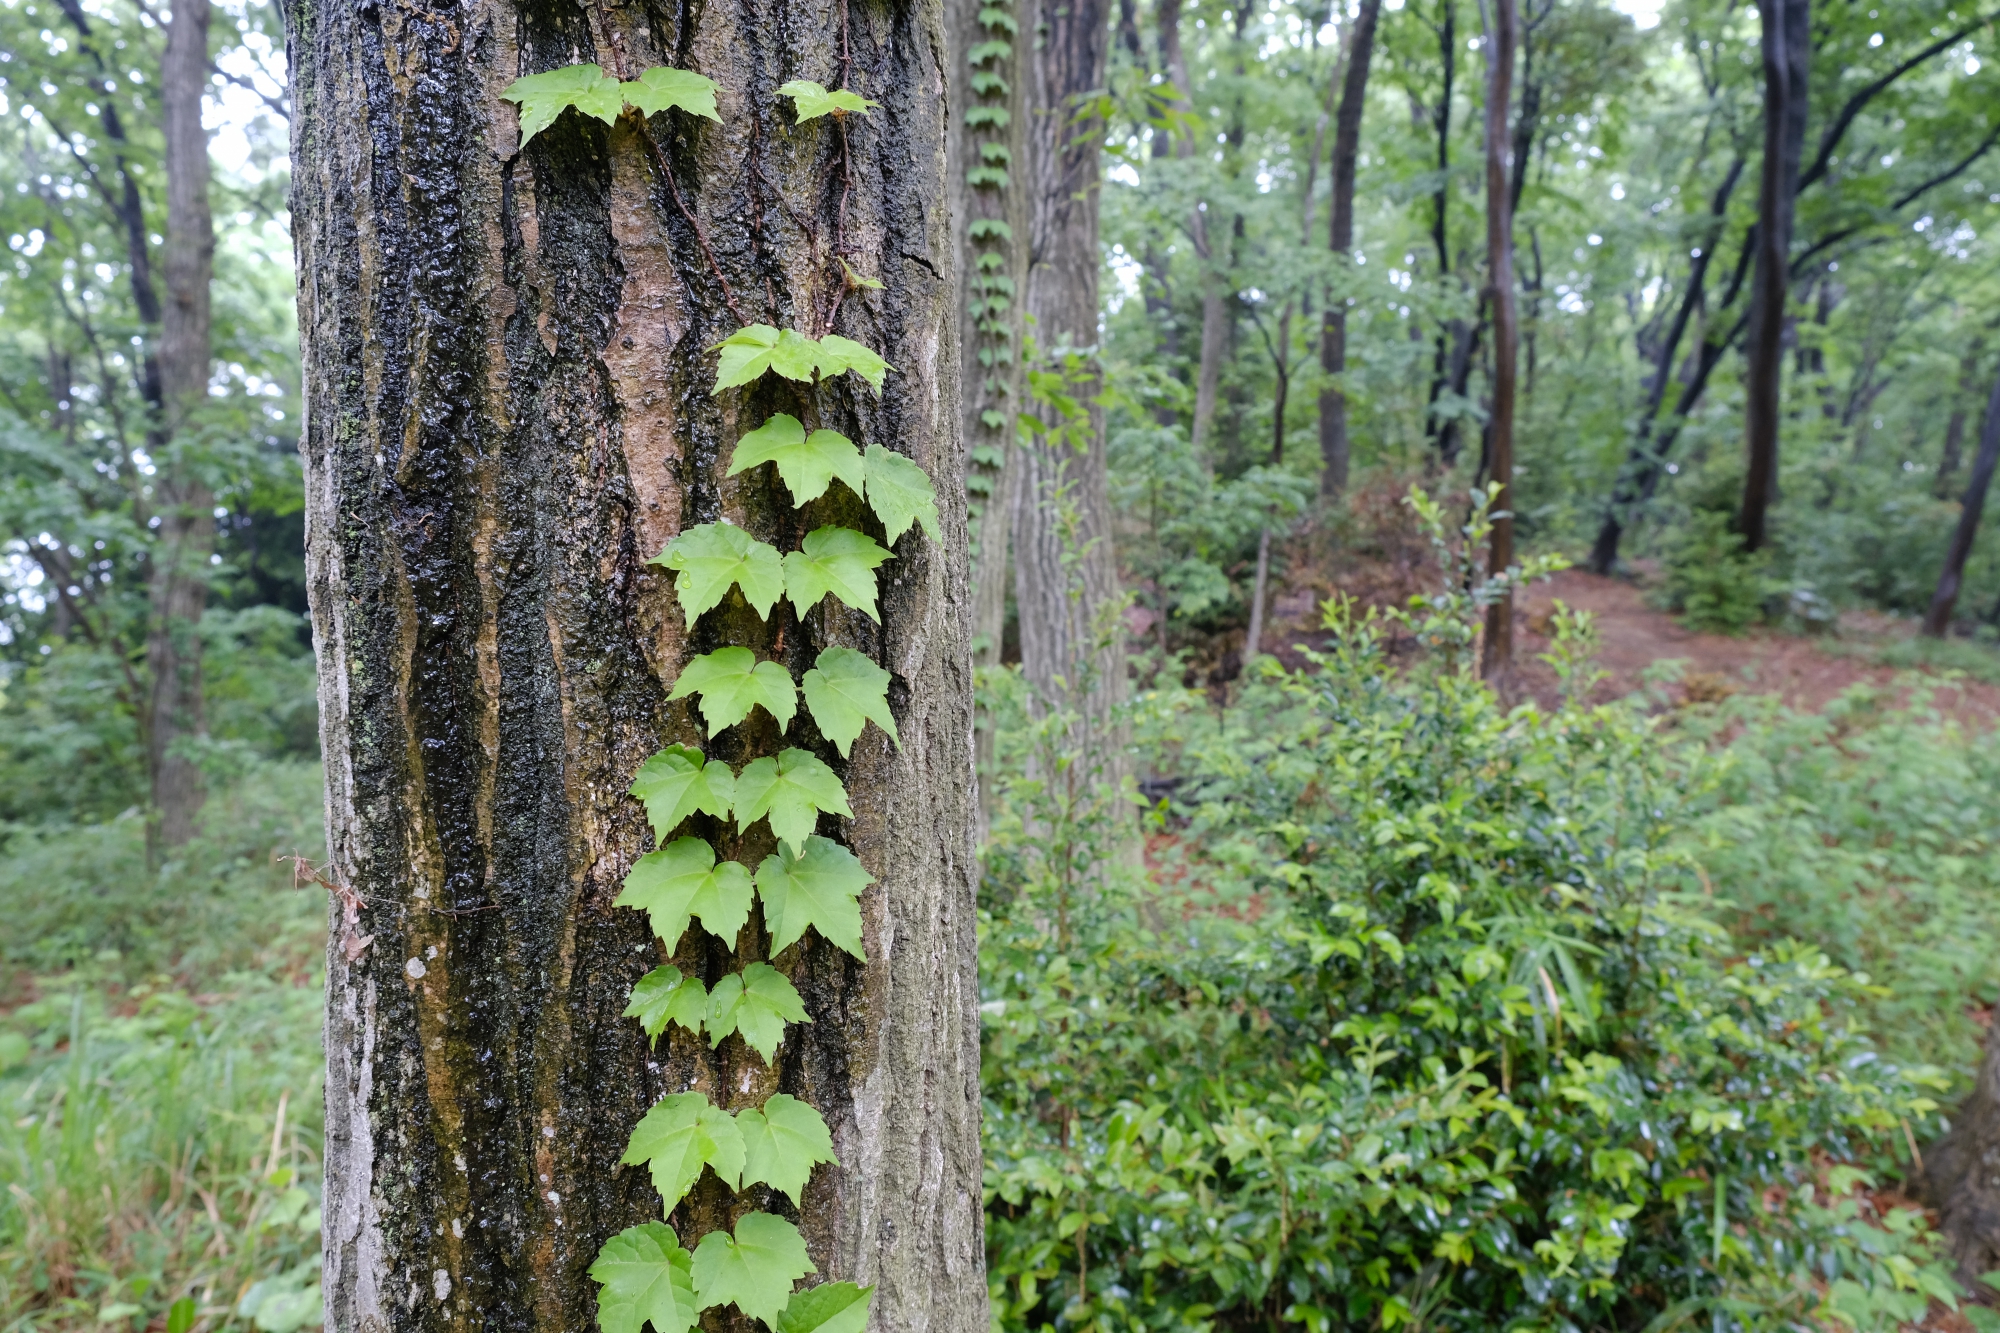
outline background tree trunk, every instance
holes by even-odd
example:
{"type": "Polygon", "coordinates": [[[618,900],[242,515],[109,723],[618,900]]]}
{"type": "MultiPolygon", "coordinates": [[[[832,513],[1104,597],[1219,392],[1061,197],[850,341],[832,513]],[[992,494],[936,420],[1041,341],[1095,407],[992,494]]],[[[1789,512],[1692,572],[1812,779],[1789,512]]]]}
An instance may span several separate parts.
{"type": "Polygon", "coordinates": [[[151,556],[150,619],[147,646],[148,686],[143,722],[153,815],[149,830],[155,852],[179,846],[194,834],[205,794],[201,771],[180,743],[203,732],[200,626],[215,539],[214,500],[194,459],[189,420],[206,400],[210,370],[210,294],[214,240],[209,198],[208,140],[200,117],[209,75],[208,41],[210,10],[209,0],[185,0],[174,7],[160,72],[168,205],[163,263],[166,289],[159,349],[161,400],[155,437],[157,541],[151,556]]]}
{"type": "MultiPolygon", "coordinates": [[[[1490,302],[1493,313],[1493,369],[1489,448],[1489,476],[1497,488],[1488,566],[1490,575],[1500,576],[1513,564],[1512,471],[1518,328],[1513,266],[1510,114],[1514,61],[1519,35],[1517,0],[1493,0],[1487,54],[1489,65],[1485,129],[1487,234],[1490,302]]],[[[1509,593],[1488,606],[1481,672],[1489,679],[1504,679],[1512,669],[1513,598],[1509,593]]]]}
{"type": "Polygon", "coordinates": [[[1022,438],[1017,455],[1022,467],[1015,533],[1016,592],[1024,673],[1045,699],[1078,690],[1086,673],[1098,679],[1089,706],[1102,711],[1124,695],[1125,657],[1122,626],[1102,623],[1120,599],[1107,491],[1104,427],[1097,370],[1101,124],[1074,122],[1079,99],[1104,87],[1107,73],[1109,15],[1105,0],[1038,0],[1022,26],[1038,34],[1031,75],[1027,186],[1030,227],[1027,311],[1044,366],[1066,347],[1079,353],[1081,380],[1070,388],[1086,415],[1071,423],[1046,404],[1031,404],[1052,433],[1022,438]]]}
{"type": "MultiPolygon", "coordinates": [[[[489,3],[451,11],[299,0],[286,8],[294,94],[294,207],[304,354],[308,555],[328,786],[328,876],[357,907],[352,923],[336,910],[328,974],[325,1238],[329,1330],[591,1329],[596,1291],[585,1273],[606,1236],[660,1212],[646,1172],[617,1166],[632,1126],[659,1096],[695,1087],[731,1111],[781,1090],[806,1096],[826,1116],[841,1165],[819,1168],[805,1194],[800,1223],[821,1278],[877,1283],[871,1327],[985,1333],[973,884],[970,660],[954,255],[945,178],[945,40],[941,4],[618,8],[611,39],[589,9],[489,3]],[[800,671],[828,641],[861,649],[890,670],[902,749],[871,730],[843,762],[800,717],[785,740],[814,746],[843,774],[857,818],[824,821],[877,878],[862,898],[866,965],[811,937],[778,957],[814,1021],[792,1029],[772,1070],[731,1037],[716,1051],[675,1028],[654,1048],[622,1010],[633,981],[663,960],[642,914],[610,906],[649,833],[627,784],[662,742],[703,740],[694,716],[666,694],[688,655],[741,642],[800,671]],[[723,605],[685,632],[669,575],[645,562],[686,525],[725,517],[766,537],[833,519],[880,532],[840,488],[799,515],[765,470],[725,477],[730,445],[775,408],[911,455],[937,482],[945,541],[905,534],[882,573],[881,625],[832,604],[800,620],[723,605]],[[498,97],[515,76],[590,60],[629,73],[667,62],[717,79],[721,125],[670,112],[650,121],[687,213],[655,169],[633,115],[611,126],[568,112],[522,151],[515,111],[498,97]],[[856,337],[896,366],[879,401],[850,376],[805,397],[776,378],[713,398],[716,341],[753,319],[856,337]],[[854,88],[883,105],[841,128],[826,119],[798,126],[776,86],[795,77],[854,88]],[[842,292],[840,257],[885,289],[842,292]]],[[[746,1207],[709,1179],[672,1214],[687,1243],[746,1207]]],[[[691,931],[674,961],[712,983],[734,965],[727,946],[691,931]]],[[[767,720],[702,743],[732,765],[781,743],[767,720]]],[[[753,863],[770,844],[760,825],[725,853],[753,863]]],[[[769,937],[753,913],[741,956],[760,957],[769,937]]]]}
{"type": "Polygon", "coordinates": [[[1014,417],[1022,408],[1022,292],[1025,285],[1027,232],[1025,63],[1031,38],[1014,5],[1003,0],[947,0],[946,14],[953,70],[950,180],[957,255],[961,256],[961,336],[962,434],[968,445],[968,482],[974,493],[972,580],[974,655],[983,666],[1000,662],[1010,572],[1010,541],[1018,468],[1009,465],[1017,430],[1014,417]],[[970,65],[967,53],[993,40],[1011,43],[1011,54],[970,65]],[[1005,114],[1004,125],[970,124],[968,116],[973,107],[996,109],[1005,114]],[[997,9],[1015,16],[1016,32],[981,23],[981,15],[997,9]],[[998,235],[990,225],[971,235],[975,221],[1001,224],[998,235]],[[1005,424],[994,425],[987,413],[998,413],[1005,424]],[[994,170],[1005,172],[1005,183],[995,183],[994,170]]]}
{"type": "Polygon", "coordinates": [[[1996,1176],[1993,1163],[2000,1158],[2000,1021],[1988,1027],[1984,1056],[1972,1088],[1951,1119],[1951,1130],[1927,1152],[1919,1185],[1920,1200],[1939,1213],[1941,1226],[1958,1266],[1958,1279],[1970,1295],[1994,1302],[1994,1291],[1979,1279],[2000,1267],[2000,1176],[1996,1176]]]}
{"type": "MultiPolygon", "coordinates": [[[[1358,161],[1358,146],[1365,108],[1365,96],[1381,0],[1362,0],[1351,30],[1332,151],[1329,247],[1340,263],[1349,265],[1353,249],[1353,217],[1358,161]]],[[[1320,394],[1321,496],[1329,500],[1343,492],[1348,480],[1351,453],[1344,392],[1337,387],[1327,387],[1320,394]]],[[[1321,340],[1321,368],[1327,375],[1339,375],[1346,370],[1346,295],[1330,296],[1324,314],[1321,340]]]]}
{"type": "Polygon", "coordinates": [[[1765,85],[1764,152],[1760,182],[1758,240],[1753,280],[1746,386],[1746,472],[1742,502],[1736,523],[1746,551],[1760,550],[1766,541],[1768,511],[1777,489],[1783,332],[1789,275],[1789,256],[1808,107],[1807,82],[1811,51],[1810,0],[1759,0],[1765,85]]]}
{"type": "Polygon", "coordinates": [[[1963,499],[1961,511],[1924,624],[1924,632],[1933,637],[1942,637],[1948,630],[1967,562],[1973,546],[1996,465],[2000,463],[2000,379],[1995,385],[1986,407],[1979,448],[1963,499]]]}

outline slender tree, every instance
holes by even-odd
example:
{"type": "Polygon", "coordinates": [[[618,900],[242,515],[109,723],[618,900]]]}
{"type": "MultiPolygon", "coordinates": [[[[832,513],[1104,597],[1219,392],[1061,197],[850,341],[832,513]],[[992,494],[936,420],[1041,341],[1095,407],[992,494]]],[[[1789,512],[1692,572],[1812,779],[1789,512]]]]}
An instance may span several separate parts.
{"type": "Polygon", "coordinates": [[[1102,125],[1086,101],[1105,86],[1110,25],[1106,0],[1038,0],[1023,24],[1039,34],[1030,72],[1027,166],[1030,264],[1025,305],[1044,371],[1069,380],[1060,405],[1051,394],[1031,406],[1042,426],[1019,447],[1022,476],[1015,531],[1016,589],[1024,673],[1035,689],[1048,699],[1094,675],[1101,688],[1093,692],[1091,706],[1102,707],[1123,691],[1123,638],[1104,618],[1120,598],[1109,513],[1103,411],[1098,400],[1099,224],[1102,125]]]}
{"type": "MultiPolygon", "coordinates": [[[[799,1202],[800,1227],[819,1277],[874,1284],[873,1327],[985,1333],[973,886],[970,656],[953,234],[947,206],[943,6],[507,6],[481,12],[298,1],[286,12],[296,113],[292,159],[306,394],[307,551],[319,662],[333,916],[327,989],[325,1289],[330,1330],[586,1329],[596,1317],[590,1266],[608,1235],[661,1214],[647,1172],[618,1167],[635,1122],[664,1094],[696,1089],[727,1110],[796,1092],[825,1116],[839,1162],[818,1167],[799,1202]],[[629,784],[663,741],[701,744],[715,763],[807,745],[843,777],[854,818],[818,817],[874,877],[859,901],[865,964],[810,934],[771,960],[796,985],[809,1021],[792,1027],[773,1067],[732,1034],[714,1048],[675,1026],[653,1046],[623,1009],[636,979],[665,960],[641,913],[611,906],[650,834],[629,784]],[[880,622],[830,601],[806,613],[776,602],[767,621],[737,595],[685,622],[673,575],[649,560],[685,528],[718,520],[789,545],[819,522],[875,523],[838,485],[800,513],[769,467],[728,475],[732,444],[776,409],[905,455],[937,481],[942,536],[902,535],[880,574],[880,622]],[[901,748],[871,729],[843,758],[801,712],[783,738],[763,714],[711,738],[670,688],[692,653],[742,643],[798,672],[829,644],[853,648],[886,668],[901,748]],[[515,78],[585,61],[625,78],[668,64],[715,79],[719,116],[564,113],[526,144],[503,93],[515,78]],[[893,366],[878,398],[852,374],[806,389],[774,375],[718,394],[715,343],[752,322],[865,342],[893,366]],[[879,101],[871,113],[799,122],[778,87],[800,78],[879,101]]],[[[713,984],[770,945],[760,905],[731,944],[690,931],[674,963],[713,984]]],[[[686,1241],[730,1223],[744,1203],[710,1175],[670,1215],[686,1241]]],[[[734,834],[714,822],[726,855],[755,865],[772,844],[761,823],[734,834]]]]}
{"type": "Polygon", "coordinates": [[[1810,0],[1759,0],[1764,98],[1764,143],[1746,373],[1746,477],[1736,524],[1746,551],[1758,551],[1766,542],[1768,510],[1777,489],[1785,310],[1791,270],[1791,244],[1808,109],[1807,80],[1811,54],[1810,0]]]}
{"type": "Polygon", "coordinates": [[[1986,407],[1979,446],[1961,505],[1961,510],[1924,623],[1925,634],[1940,638],[1947,632],[1962,583],[1965,567],[1973,546],[1994,472],[2000,461],[2000,379],[1996,382],[1986,407]]]}
{"type": "MultiPolygon", "coordinates": [[[[1488,568],[1491,575],[1500,577],[1514,562],[1513,486],[1514,422],[1518,325],[1513,266],[1511,155],[1514,140],[1509,128],[1514,65],[1520,30],[1517,0],[1492,0],[1486,46],[1489,70],[1486,104],[1486,201],[1489,284],[1487,299],[1493,313],[1493,357],[1488,474],[1496,489],[1488,568]]],[[[1489,679],[1503,679],[1512,669],[1514,605],[1510,589],[1488,607],[1481,672],[1489,679]]]]}
{"type": "MultiPolygon", "coordinates": [[[[1362,0],[1350,28],[1345,69],[1337,112],[1330,170],[1331,185],[1329,247],[1340,269],[1352,265],[1355,196],[1359,143],[1381,0],[1362,0]]],[[[1328,500],[1344,492],[1349,474],[1351,447],[1348,431],[1346,395],[1335,378],[1320,393],[1321,496],[1328,500]]],[[[1347,295],[1331,295],[1324,310],[1320,344],[1321,369],[1330,378],[1346,371],[1347,295]]]]}

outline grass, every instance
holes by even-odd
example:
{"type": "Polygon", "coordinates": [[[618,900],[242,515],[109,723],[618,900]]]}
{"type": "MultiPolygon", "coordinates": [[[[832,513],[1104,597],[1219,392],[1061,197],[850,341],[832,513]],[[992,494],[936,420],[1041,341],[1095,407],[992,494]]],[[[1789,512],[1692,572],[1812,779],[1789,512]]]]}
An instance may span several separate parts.
{"type": "Polygon", "coordinates": [[[155,874],[144,863],[142,826],[132,817],[89,826],[14,831],[0,855],[0,914],[13,924],[3,947],[11,1008],[0,1019],[0,1330],[258,1329],[282,1333],[319,1321],[320,959],[325,903],[298,890],[274,854],[316,850],[319,794],[315,768],[269,765],[211,803],[209,835],[155,874]]]}

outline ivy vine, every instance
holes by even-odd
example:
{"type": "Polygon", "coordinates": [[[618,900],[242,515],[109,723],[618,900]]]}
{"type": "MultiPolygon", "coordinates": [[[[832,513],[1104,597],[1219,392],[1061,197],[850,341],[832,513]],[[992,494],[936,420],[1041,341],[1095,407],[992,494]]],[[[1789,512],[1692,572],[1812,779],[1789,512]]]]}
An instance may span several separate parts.
{"type": "MultiPolygon", "coordinates": [[[[688,1250],[666,1219],[707,1171],[734,1192],[759,1183],[799,1204],[815,1166],[836,1162],[831,1134],[818,1109],[783,1092],[732,1114],[692,1091],[663,1097],[636,1125],[621,1163],[646,1167],[662,1201],[662,1219],[629,1228],[606,1241],[589,1273],[600,1286],[599,1319],[605,1333],[687,1333],[705,1309],[731,1305],[778,1333],[863,1333],[873,1288],[840,1281],[793,1291],[798,1280],[816,1272],[796,1224],[766,1211],[746,1212],[730,1231],[711,1230],[688,1250]]],[[[820,813],[853,817],[841,778],[821,757],[797,745],[751,760],[738,771],[694,746],[669,745],[642,764],[629,793],[643,804],[657,847],[636,860],[614,904],[643,912],[670,955],[693,926],[732,943],[760,901],[773,957],[811,933],[865,962],[858,898],[873,879],[850,849],[815,832],[820,813]],[[697,836],[673,836],[696,814],[734,823],[739,836],[763,820],[778,846],[754,871],[697,836]]],[[[894,554],[867,534],[842,526],[820,526],[785,553],[726,521],[701,524],[678,534],[651,562],[669,570],[688,626],[734,592],[766,621],[781,598],[802,618],[829,597],[880,622],[876,570],[894,554]]],[[[689,660],[674,683],[669,700],[693,699],[710,738],[763,709],[786,734],[802,702],[822,737],[845,759],[870,722],[900,744],[886,696],[891,674],[856,649],[829,645],[795,684],[787,667],[741,646],[727,646],[689,660]]],[[[874,511],[892,548],[913,526],[940,540],[934,483],[916,463],[875,443],[863,450],[845,435],[776,412],[736,442],[728,475],[769,466],[801,509],[839,482],[874,511]]],[[[733,1033],[770,1066],[789,1025],[811,1021],[791,980],[768,961],[756,961],[708,986],[669,963],[638,980],[625,1011],[654,1042],[673,1024],[717,1047],[733,1033]]],[[[517,79],[502,96],[520,106],[523,145],[568,109],[611,123],[631,111],[671,191],[674,183],[644,118],[672,109],[718,121],[713,80],[664,66],[627,79],[587,63],[517,79]]],[[[706,241],[676,190],[673,195],[741,327],[717,344],[716,395],[775,374],[814,390],[842,374],[855,374],[879,395],[891,366],[874,350],[839,335],[745,323],[706,241]]],[[[782,86],[801,124],[829,116],[840,129],[843,173],[848,159],[843,118],[877,106],[851,90],[800,80],[782,86]]],[[[854,273],[842,257],[843,290],[881,285],[854,273]]]]}
{"type": "Polygon", "coordinates": [[[1004,139],[1013,115],[1006,104],[1011,91],[1018,23],[1006,0],[994,0],[980,8],[978,20],[985,37],[967,49],[970,90],[976,102],[964,111],[969,150],[965,176],[980,214],[969,221],[968,236],[974,247],[966,316],[983,375],[965,391],[978,393],[980,436],[971,446],[967,488],[972,532],[981,533],[980,519],[1004,464],[1007,435],[1019,407],[1009,401],[1013,383],[1011,369],[1016,359],[1014,305],[1018,298],[1011,256],[1013,230],[1004,217],[990,214],[985,204],[1004,214],[1006,197],[1012,186],[1012,150],[1004,139]]]}

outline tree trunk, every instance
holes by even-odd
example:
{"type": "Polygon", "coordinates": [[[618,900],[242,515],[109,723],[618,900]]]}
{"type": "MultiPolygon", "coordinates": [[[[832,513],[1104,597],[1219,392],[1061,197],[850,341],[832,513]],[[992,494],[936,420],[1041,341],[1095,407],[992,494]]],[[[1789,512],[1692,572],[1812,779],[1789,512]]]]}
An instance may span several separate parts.
{"type": "Polygon", "coordinates": [[[1047,402],[1031,404],[1046,431],[1022,437],[1017,455],[1022,469],[1015,532],[1016,593],[1024,674],[1043,700],[1085,704],[1078,692],[1091,682],[1089,708],[1099,713],[1124,693],[1123,627],[1111,621],[1120,600],[1110,522],[1102,408],[1098,406],[1099,220],[1101,124],[1076,122],[1078,101],[1105,86],[1109,30],[1106,0],[1039,0],[1022,27],[1040,34],[1030,77],[1027,175],[1030,264],[1026,304],[1045,369],[1069,368],[1075,379],[1068,389],[1082,414],[1071,420],[1047,402]]]}
{"type": "Polygon", "coordinates": [[[1027,209],[1024,184],[1026,108],[1023,68],[1031,37],[1006,0],[946,0],[946,20],[952,47],[951,185],[956,251],[962,260],[960,321],[963,438],[968,442],[968,485],[971,490],[973,628],[975,659],[985,666],[1000,662],[1010,570],[1011,498],[1019,469],[1008,466],[1016,434],[1015,415],[1022,409],[1021,294],[1026,268],[1027,209]],[[997,126],[985,114],[976,125],[968,118],[974,107],[1005,117],[997,126]],[[998,12],[1015,20],[1012,34],[1003,22],[985,23],[998,12]],[[991,54],[996,41],[1012,47],[1006,56],[991,54]],[[985,57],[975,67],[967,57],[976,50],[985,57]]]}
{"type": "Polygon", "coordinates": [[[1735,524],[1747,552],[1759,551],[1766,542],[1768,510],[1777,489],[1782,348],[1792,232],[1808,108],[1807,81],[1811,50],[1810,0],[1759,0],[1762,58],[1765,83],[1764,154],[1760,179],[1759,219],[1746,374],[1746,472],[1742,502],[1735,524]]]}
{"type": "MultiPolygon", "coordinates": [[[[1359,140],[1365,107],[1365,97],[1381,0],[1361,0],[1351,31],[1336,123],[1330,173],[1330,249],[1343,269],[1352,263],[1353,223],[1359,140]]],[[[1320,393],[1321,497],[1329,500],[1343,493],[1347,485],[1351,458],[1346,395],[1335,383],[1320,393]]],[[[1342,375],[1346,368],[1346,312],[1349,298],[1343,293],[1330,296],[1324,313],[1321,340],[1321,369],[1329,376],[1342,375]]]]}
{"type": "Polygon", "coordinates": [[[1932,1147],[1924,1160],[1919,1192],[1921,1200],[1939,1213],[1941,1226],[1958,1266],[1958,1280],[1967,1292],[1993,1302],[1995,1292],[1979,1278],[2000,1268],[2000,1175],[1993,1167],[2000,1158],[2000,1020],[1988,1026],[1984,1055],[1974,1086],[1951,1119],[1951,1130],[1932,1147]]]}
{"type": "Polygon", "coordinates": [[[2000,380],[1996,380],[1995,386],[1987,404],[1978,451],[1963,500],[1961,511],[1924,624],[1924,632],[1933,637],[1943,637],[1948,630],[1953,610],[1960,591],[1964,570],[1975,540],[1984,505],[1996,467],[2000,462],[2000,380]]]}
{"type": "MultiPolygon", "coordinates": [[[[554,8],[495,3],[454,11],[294,0],[286,14],[295,106],[292,157],[304,364],[307,541],[328,790],[328,882],[338,887],[328,971],[325,1274],[328,1330],[583,1330],[595,1325],[596,1288],[586,1274],[607,1236],[661,1214],[647,1171],[618,1166],[634,1125],[661,1095],[694,1088],[731,1111],[785,1090],[823,1114],[840,1162],[819,1167],[803,1194],[800,1226],[820,1279],[873,1283],[872,1329],[986,1333],[981,1213],[969,625],[954,254],[947,186],[943,6],[616,7],[554,8]],[[819,819],[875,877],[860,899],[865,964],[812,935],[776,957],[813,1021],[791,1027],[772,1069],[732,1036],[715,1049],[675,1026],[654,1046],[622,1011],[635,980],[666,958],[640,913],[611,906],[650,833],[627,785],[665,742],[696,742],[733,767],[786,743],[810,746],[843,777],[856,817],[819,819]],[[799,619],[781,599],[767,623],[732,597],[686,630],[671,575],[647,560],[687,526],[721,519],[790,545],[807,526],[767,467],[728,478],[730,446],[776,408],[909,456],[936,481],[943,541],[908,532],[881,573],[880,625],[833,602],[799,619]],[[763,715],[710,740],[669,689],[692,653],[745,642],[798,673],[830,642],[858,649],[886,668],[902,748],[869,730],[843,760],[801,716],[783,742],[763,715]],[[721,124],[673,111],[603,123],[568,110],[524,148],[504,91],[515,77],[584,61],[628,75],[666,63],[716,79],[721,124]],[[895,367],[878,399],[851,375],[809,391],[774,377],[714,396],[716,341],[755,320],[864,341],[895,367]],[[849,87],[882,103],[873,113],[797,124],[776,87],[793,77],[849,87]],[[841,260],[883,289],[846,287],[841,260]]],[[[734,950],[692,930],[673,958],[711,984],[771,942],[758,908],[734,950]]],[[[710,1175],[670,1215],[687,1245],[746,1206],[710,1175]]],[[[853,494],[836,487],[807,514],[872,526],[853,494]]],[[[723,850],[754,865],[771,841],[759,823],[723,850]]],[[[725,1311],[704,1319],[711,1333],[750,1325],[725,1311]]]]}
{"type": "Polygon", "coordinates": [[[1588,564],[1596,574],[1609,575],[1617,563],[1619,547],[1631,509],[1643,493],[1649,496],[1665,451],[1654,452],[1651,445],[1679,346],[1692,317],[1702,306],[1705,278],[1731,197],[1746,163],[1741,156],[1734,159],[1712,201],[1708,225],[1691,260],[1686,286],[1647,383],[1647,400],[1624,464],[1614,484],[1612,499],[1596,537],[1588,564]]]}
{"type": "Polygon", "coordinates": [[[1253,583],[1250,617],[1242,660],[1245,669],[1262,652],[1262,637],[1269,564],[1270,527],[1267,523],[1260,531],[1253,583]]]}
{"type": "Polygon", "coordinates": [[[159,353],[162,399],[157,432],[155,498],[159,527],[151,558],[147,657],[149,688],[143,720],[153,812],[149,840],[156,853],[182,845],[194,834],[205,794],[200,767],[185,751],[185,742],[203,732],[200,625],[215,534],[212,497],[194,457],[189,421],[206,399],[210,369],[210,294],[214,241],[209,199],[208,140],[200,118],[209,70],[209,0],[187,0],[175,5],[160,71],[168,202],[164,262],[166,293],[159,353]]]}
{"type": "Polygon", "coordinates": [[[1949,495],[1952,481],[1962,462],[1964,433],[1968,422],[1968,400],[1977,392],[1977,377],[1984,350],[1984,334],[1975,334],[1961,362],[1957,393],[1953,395],[1935,481],[1935,493],[1941,500],[1949,495]]]}
{"type": "MultiPolygon", "coordinates": [[[[1493,314],[1493,353],[1488,474],[1497,487],[1488,566],[1489,576],[1500,577],[1514,564],[1513,437],[1518,329],[1513,267],[1511,161],[1513,139],[1509,131],[1514,59],[1519,36],[1517,0],[1493,0],[1487,46],[1489,74],[1486,104],[1486,189],[1489,298],[1493,314]]],[[[1512,670],[1514,600],[1510,591],[1488,606],[1481,673],[1489,680],[1504,680],[1512,670]]]]}

